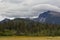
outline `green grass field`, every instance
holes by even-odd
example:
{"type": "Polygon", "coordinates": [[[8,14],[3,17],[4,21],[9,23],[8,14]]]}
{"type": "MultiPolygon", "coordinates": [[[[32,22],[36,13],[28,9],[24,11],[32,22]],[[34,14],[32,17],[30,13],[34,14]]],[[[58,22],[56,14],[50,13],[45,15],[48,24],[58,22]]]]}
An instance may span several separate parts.
{"type": "Polygon", "coordinates": [[[0,37],[0,40],[60,40],[60,37],[24,37],[17,36],[13,37],[0,37]]]}

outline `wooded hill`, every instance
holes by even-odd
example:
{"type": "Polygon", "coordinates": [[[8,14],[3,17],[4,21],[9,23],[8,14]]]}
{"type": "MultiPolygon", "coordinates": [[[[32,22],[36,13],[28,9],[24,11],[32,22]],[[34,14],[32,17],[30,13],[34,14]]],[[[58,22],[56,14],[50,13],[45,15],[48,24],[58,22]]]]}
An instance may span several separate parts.
{"type": "Polygon", "coordinates": [[[0,36],[15,36],[13,35],[20,36],[60,36],[60,25],[54,24],[42,23],[30,20],[31,19],[24,19],[20,18],[16,18],[13,20],[9,20],[9,19],[1,21],[0,24],[0,36]]]}

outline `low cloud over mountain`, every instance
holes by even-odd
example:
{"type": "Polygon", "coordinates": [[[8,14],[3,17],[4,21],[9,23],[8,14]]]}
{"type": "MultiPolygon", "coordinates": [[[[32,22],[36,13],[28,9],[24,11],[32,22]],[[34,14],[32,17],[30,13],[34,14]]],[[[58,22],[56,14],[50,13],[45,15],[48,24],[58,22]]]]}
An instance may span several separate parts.
{"type": "Polygon", "coordinates": [[[8,17],[6,18],[10,18],[14,17],[12,18],[17,17],[31,17],[29,18],[37,16],[43,12],[48,10],[60,12],[60,4],[59,6],[60,0],[0,0],[0,19],[2,19],[8,17]]]}

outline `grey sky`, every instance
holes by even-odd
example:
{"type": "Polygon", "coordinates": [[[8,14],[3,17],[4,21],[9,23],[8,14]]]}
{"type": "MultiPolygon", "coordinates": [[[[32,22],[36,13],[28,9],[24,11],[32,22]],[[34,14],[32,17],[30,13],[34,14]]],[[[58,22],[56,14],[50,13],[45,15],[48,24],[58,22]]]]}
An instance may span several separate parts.
{"type": "Polygon", "coordinates": [[[60,12],[60,0],[0,0],[0,19],[6,18],[7,16],[7,18],[18,17],[33,17],[37,16],[42,12],[49,10],[56,11],[60,12]]]}

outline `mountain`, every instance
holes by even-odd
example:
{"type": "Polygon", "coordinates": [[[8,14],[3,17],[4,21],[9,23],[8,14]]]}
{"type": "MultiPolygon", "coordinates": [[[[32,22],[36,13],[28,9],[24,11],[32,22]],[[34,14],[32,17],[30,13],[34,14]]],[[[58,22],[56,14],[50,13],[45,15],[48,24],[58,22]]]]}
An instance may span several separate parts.
{"type": "Polygon", "coordinates": [[[54,16],[52,13],[56,13],[54,12],[50,13],[52,12],[50,11],[46,11],[48,12],[45,12],[39,15],[39,17],[33,20],[29,18],[23,19],[25,18],[16,18],[12,20],[10,19],[5,18],[5,19],[0,22],[0,36],[60,36],[60,25],[56,24],[47,24],[50,23],[54,23],[52,22],[56,23],[60,23],[59,19],[60,21],[60,17],[54,14],[54,16]],[[46,23],[40,23],[42,22],[48,22],[46,23]]]}
{"type": "MultiPolygon", "coordinates": [[[[0,36],[60,36],[60,25],[52,24],[48,24],[46,23],[47,24],[38,22],[28,19],[30,18],[25,19],[21,18],[16,18],[12,20],[6,18],[0,22],[0,36]],[[2,23],[1,24],[1,22],[2,22],[2,23]]],[[[43,15],[44,19],[48,14],[45,14],[47,15],[43,15]]],[[[40,17],[40,16],[39,15],[39,17],[40,17]]],[[[42,16],[41,15],[41,17],[42,17],[42,16]]]]}
{"type": "Polygon", "coordinates": [[[3,19],[5,20],[0,21],[0,23],[5,23],[11,20],[7,18],[3,19]]]}
{"type": "Polygon", "coordinates": [[[46,23],[58,24],[60,24],[60,13],[59,12],[51,11],[47,11],[39,15],[39,17],[33,20],[36,21],[46,23]]]}
{"type": "MultiPolygon", "coordinates": [[[[31,19],[29,18],[17,18],[13,19],[19,21],[23,19],[24,20],[33,22],[32,21],[43,23],[47,23],[56,24],[60,24],[60,12],[51,11],[47,11],[43,13],[41,13],[38,17],[38,18],[31,19]]],[[[6,18],[0,22],[2,23],[7,22],[12,20],[6,18]]]]}

